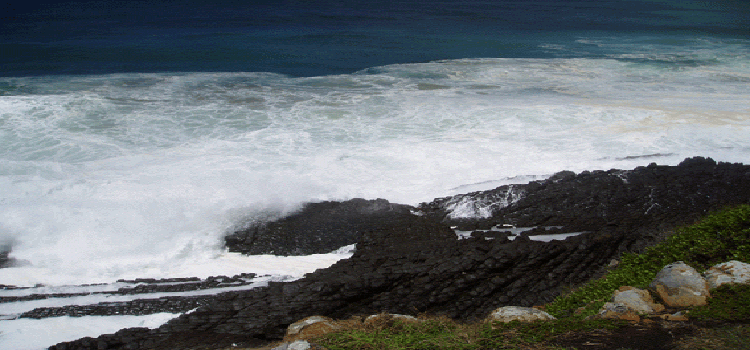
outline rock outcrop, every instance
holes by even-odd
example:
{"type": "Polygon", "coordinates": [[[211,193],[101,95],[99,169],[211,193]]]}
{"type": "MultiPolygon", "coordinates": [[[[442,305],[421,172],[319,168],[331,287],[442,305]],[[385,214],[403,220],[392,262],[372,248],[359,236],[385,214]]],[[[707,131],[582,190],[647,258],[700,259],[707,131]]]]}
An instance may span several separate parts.
{"type": "MultiPolygon", "coordinates": [[[[200,345],[221,335],[223,340],[238,343],[283,338],[288,325],[306,316],[319,315],[340,319],[356,315],[385,312],[401,314],[430,313],[462,320],[480,319],[486,317],[488,311],[507,305],[531,306],[550,301],[566,286],[582,283],[594,276],[597,267],[604,266],[624,247],[629,246],[633,238],[622,235],[597,235],[592,233],[548,243],[519,238],[511,242],[473,239],[457,240],[455,233],[447,226],[422,217],[412,216],[381,226],[364,234],[353,257],[307,275],[301,280],[285,283],[272,283],[267,287],[240,293],[217,294],[213,303],[169,322],[158,329],[140,331],[140,337],[131,336],[126,344],[119,336],[108,336],[102,348],[144,348],[147,341],[152,349],[171,349],[181,342],[200,345]]],[[[56,349],[94,349],[91,340],[61,344],[56,349]]]]}
{"type": "Polygon", "coordinates": [[[362,234],[377,225],[410,215],[411,206],[391,203],[383,199],[371,200],[353,199],[342,202],[332,202],[308,203],[299,211],[289,216],[270,222],[257,221],[250,223],[248,227],[232,233],[225,238],[225,243],[231,252],[239,252],[247,254],[304,255],[330,252],[340,247],[357,243],[361,238],[362,234]]]}
{"type": "MultiPolygon", "coordinates": [[[[559,174],[547,180],[433,201],[416,209],[380,201],[355,201],[365,208],[385,208],[372,211],[375,219],[362,224],[337,224],[329,227],[349,227],[336,232],[353,232],[351,239],[336,240],[338,236],[322,237],[326,244],[316,245],[315,230],[305,232],[313,237],[296,238],[280,233],[313,226],[304,216],[252,228],[246,234],[226,239],[230,249],[251,253],[267,252],[271,249],[278,254],[324,251],[357,242],[357,250],[352,257],[290,283],[270,283],[268,287],[237,293],[220,294],[209,304],[153,330],[131,329],[93,339],[60,344],[52,349],[175,349],[186,343],[194,347],[216,341],[243,344],[282,338],[289,324],[308,316],[321,315],[338,319],[383,312],[405,314],[430,313],[461,320],[483,319],[489,311],[506,305],[531,306],[549,302],[566,287],[579,284],[599,275],[611,260],[625,251],[634,251],[652,244],[664,230],[687,223],[723,206],[750,203],[750,166],[715,162],[709,159],[692,158],[675,167],[651,165],[630,171],[617,170],[559,174]],[[488,229],[499,224],[526,226],[561,226],[562,232],[587,232],[561,241],[539,242],[522,235],[511,241],[498,239],[488,240],[481,237],[458,240],[449,225],[457,225],[463,230],[488,229]],[[473,217],[454,215],[456,208],[481,214],[473,217]],[[264,238],[269,231],[274,238],[264,238]]],[[[334,221],[365,215],[356,209],[334,221]]],[[[336,203],[323,203],[323,207],[336,208],[336,203]]],[[[321,213],[317,217],[325,222],[326,215],[321,213]]]]}
{"type": "Polygon", "coordinates": [[[565,232],[595,231],[600,232],[627,231],[630,235],[641,235],[634,250],[648,246],[658,239],[659,233],[674,226],[689,224],[710,212],[731,205],[750,203],[750,166],[741,164],[718,163],[709,158],[696,157],[684,160],[679,166],[661,166],[654,163],[631,170],[586,171],[576,175],[570,171],[561,172],[544,181],[536,181],[523,185],[507,185],[491,190],[437,199],[419,206],[420,211],[450,225],[455,226],[462,230],[488,229],[496,225],[508,224],[520,227],[545,226],[561,226],[565,232]]]}

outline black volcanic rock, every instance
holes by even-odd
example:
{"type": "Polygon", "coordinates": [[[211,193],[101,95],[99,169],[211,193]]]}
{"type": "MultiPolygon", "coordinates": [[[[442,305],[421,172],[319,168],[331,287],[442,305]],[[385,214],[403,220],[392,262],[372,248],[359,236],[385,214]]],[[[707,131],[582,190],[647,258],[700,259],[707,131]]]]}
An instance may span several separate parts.
{"type": "Polygon", "coordinates": [[[297,213],[272,222],[254,222],[251,226],[228,235],[225,239],[226,247],[232,252],[239,252],[247,254],[305,255],[320,253],[327,253],[344,246],[358,243],[363,232],[384,222],[389,222],[410,215],[411,206],[390,203],[383,199],[371,200],[353,199],[342,202],[332,202],[308,203],[297,213]]]}
{"type": "MultiPolygon", "coordinates": [[[[175,342],[188,342],[195,346],[208,345],[205,341],[206,334],[221,335],[226,339],[246,341],[248,336],[259,339],[277,339],[283,336],[287,325],[307,316],[322,315],[338,318],[376,313],[381,311],[406,314],[426,313],[441,314],[457,319],[468,320],[485,317],[492,309],[508,304],[528,306],[551,301],[564,287],[584,282],[636,239],[622,234],[586,234],[563,241],[545,243],[521,239],[508,243],[498,240],[471,239],[459,240],[448,226],[421,217],[413,216],[388,229],[382,227],[364,234],[361,245],[352,258],[340,261],[331,267],[306,275],[304,279],[287,283],[272,283],[267,287],[240,293],[220,294],[211,304],[169,322],[157,330],[139,333],[143,336],[130,344],[145,344],[148,340],[154,349],[172,349],[175,342]]],[[[77,340],[52,349],[94,349],[77,340]]],[[[123,348],[124,340],[108,338],[115,349],[123,348]]]]}
{"type": "Polygon", "coordinates": [[[489,227],[500,224],[509,224],[521,227],[544,226],[561,226],[568,232],[600,230],[603,226],[620,231],[638,231],[642,233],[656,229],[688,224],[710,212],[728,205],[750,203],[750,166],[740,164],[718,163],[709,158],[696,157],[687,159],[677,166],[660,166],[653,164],[627,171],[617,170],[585,172],[575,175],[570,172],[563,172],[543,181],[537,181],[524,185],[514,185],[504,186],[491,190],[444,198],[420,205],[419,210],[425,214],[443,222],[461,227],[489,227]],[[465,215],[468,207],[475,217],[457,217],[456,210],[462,210],[465,215]]]}
{"type": "Polygon", "coordinates": [[[68,305],[56,307],[41,307],[19,314],[17,318],[31,318],[38,319],[50,317],[69,316],[75,317],[97,315],[144,315],[164,312],[175,313],[186,312],[209,303],[214,297],[211,292],[204,295],[180,295],[185,292],[203,290],[221,291],[222,288],[231,288],[251,284],[256,275],[252,273],[244,273],[233,277],[221,276],[212,276],[202,280],[196,277],[184,278],[119,280],[118,282],[134,283],[134,285],[120,288],[116,291],[110,291],[67,293],[35,294],[16,296],[8,296],[0,297],[0,304],[9,302],[26,301],[55,298],[66,298],[96,294],[104,296],[119,295],[126,295],[141,296],[141,298],[130,301],[104,302],[88,305],[68,305]],[[156,296],[152,293],[174,293],[172,296],[156,296]]]}
{"type": "Polygon", "coordinates": [[[16,266],[18,262],[13,258],[9,256],[12,250],[12,244],[6,243],[4,244],[0,244],[0,268],[4,268],[16,266]]]}
{"type": "Polygon", "coordinates": [[[9,257],[10,251],[9,249],[6,250],[1,247],[0,248],[0,268],[3,268],[12,266],[12,259],[9,257]]]}
{"type": "Polygon", "coordinates": [[[675,167],[651,165],[630,171],[616,170],[560,174],[547,180],[440,199],[420,206],[417,216],[406,212],[388,220],[374,222],[360,233],[357,250],[352,257],[290,283],[271,283],[268,287],[237,293],[220,294],[209,304],[153,330],[134,329],[121,331],[117,334],[59,344],[51,349],[170,349],[189,348],[177,344],[190,344],[190,348],[210,347],[213,340],[242,343],[281,338],[288,324],[313,314],[338,318],[382,312],[409,314],[423,313],[440,314],[460,320],[483,318],[493,309],[506,305],[531,306],[550,301],[562,291],[599,275],[611,260],[626,251],[634,251],[651,244],[666,230],[692,221],[710,211],[728,205],[750,203],[750,166],[715,162],[709,159],[692,158],[675,167]],[[500,239],[487,240],[479,233],[476,238],[457,240],[448,224],[485,229],[501,223],[522,226],[563,226],[560,232],[587,231],[581,235],[547,243],[529,240],[528,236],[520,236],[510,242],[500,239]],[[457,208],[482,214],[475,218],[460,218],[449,215],[457,208]]]}

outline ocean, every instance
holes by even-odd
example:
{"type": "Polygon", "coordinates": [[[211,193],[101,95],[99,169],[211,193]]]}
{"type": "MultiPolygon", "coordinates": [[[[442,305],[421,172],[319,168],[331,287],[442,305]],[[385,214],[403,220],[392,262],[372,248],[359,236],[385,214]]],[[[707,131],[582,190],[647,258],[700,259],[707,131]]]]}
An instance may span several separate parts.
{"type": "MultiPolygon", "coordinates": [[[[675,165],[686,157],[705,156],[720,161],[750,163],[750,3],[738,0],[696,1],[659,0],[623,1],[256,1],[50,1],[34,7],[14,2],[0,4],[0,92],[0,244],[18,264],[0,270],[0,284],[34,288],[22,290],[0,289],[0,297],[90,290],[92,284],[113,285],[120,279],[192,277],[257,273],[274,280],[291,280],[348,256],[345,251],[306,257],[243,256],[224,251],[223,236],[253,219],[272,213],[291,213],[307,201],[384,198],[394,202],[414,205],[439,197],[541,179],[563,170],[628,169],[652,163],[675,165]]],[[[155,327],[178,314],[32,319],[15,317],[37,304],[0,303],[0,349],[40,349],[59,342],[140,325],[155,327]]],[[[105,297],[88,299],[56,298],[53,304],[104,302],[105,297]]]]}

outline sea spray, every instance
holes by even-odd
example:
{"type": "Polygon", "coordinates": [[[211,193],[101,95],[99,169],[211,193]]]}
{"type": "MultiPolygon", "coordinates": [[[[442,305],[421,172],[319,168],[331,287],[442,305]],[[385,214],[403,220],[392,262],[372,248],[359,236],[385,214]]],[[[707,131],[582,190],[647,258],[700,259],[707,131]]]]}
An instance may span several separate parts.
{"type": "Polygon", "coordinates": [[[513,181],[519,175],[542,178],[561,170],[629,168],[654,161],[674,165],[686,156],[705,155],[723,161],[747,161],[748,102],[743,77],[750,77],[747,66],[731,56],[717,56],[719,61],[671,67],[612,59],[473,59],[387,66],[347,75],[299,78],[262,73],[127,74],[46,78],[10,78],[3,81],[25,92],[2,95],[1,196],[0,227],[6,240],[13,240],[12,257],[77,281],[112,281],[132,274],[165,275],[190,261],[212,261],[223,255],[222,237],[245,220],[256,220],[270,212],[292,212],[303,202],[355,198],[386,198],[393,202],[413,204],[456,193],[462,187],[485,189],[513,181]]]}

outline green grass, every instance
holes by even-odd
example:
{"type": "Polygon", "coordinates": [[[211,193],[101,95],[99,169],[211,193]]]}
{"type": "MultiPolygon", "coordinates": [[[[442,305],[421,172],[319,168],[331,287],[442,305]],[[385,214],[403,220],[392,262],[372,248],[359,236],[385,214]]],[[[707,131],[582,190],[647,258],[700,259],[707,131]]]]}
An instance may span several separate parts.
{"type": "Polygon", "coordinates": [[[411,322],[396,320],[376,325],[371,325],[353,329],[343,332],[326,335],[314,341],[330,350],[371,349],[444,349],[448,348],[455,349],[480,349],[482,340],[472,334],[474,331],[447,319],[433,319],[423,322],[411,322]]]}
{"type": "Polygon", "coordinates": [[[705,321],[720,321],[743,322],[750,321],[750,285],[738,285],[723,285],[711,291],[712,297],[708,299],[707,305],[693,308],[688,315],[692,318],[705,321]]]}
{"type": "Polygon", "coordinates": [[[579,316],[584,317],[592,314],[621,286],[631,286],[645,288],[665,265],[677,261],[682,261],[700,271],[719,263],[731,260],[750,262],[750,205],[744,205],[726,209],[708,216],[696,224],[679,229],[670,237],[663,242],[648,249],[643,254],[623,254],[619,266],[600,279],[592,281],[570,293],[559,297],[547,306],[546,311],[559,318],[572,316],[575,310],[581,307],[586,307],[585,311],[579,316]]]}
{"type": "Polygon", "coordinates": [[[422,350],[439,349],[473,350],[490,349],[562,349],[548,343],[553,337],[573,332],[615,329],[626,324],[618,321],[602,320],[585,321],[572,319],[527,323],[515,322],[505,323],[487,321],[468,324],[461,324],[445,317],[433,318],[427,317],[420,322],[392,320],[373,325],[365,325],[341,332],[320,336],[312,341],[330,350],[401,350],[418,349],[422,350]]]}

